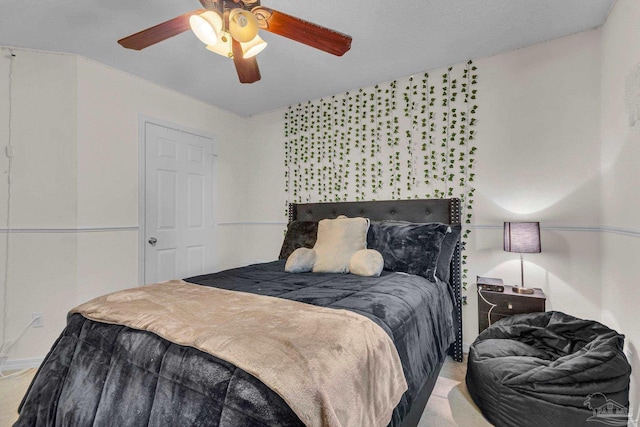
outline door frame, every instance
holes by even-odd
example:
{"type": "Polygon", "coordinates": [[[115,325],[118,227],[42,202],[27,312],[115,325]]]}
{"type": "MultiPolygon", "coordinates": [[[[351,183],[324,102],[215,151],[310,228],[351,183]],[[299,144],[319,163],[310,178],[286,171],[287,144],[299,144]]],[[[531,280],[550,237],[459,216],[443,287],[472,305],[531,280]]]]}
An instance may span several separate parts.
{"type": "Polygon", "coordinates": [[[209,132],[185,126],[177,123],[139,114],[138,117],[138,286],[145,284],[145,259],[146,237],[146,125],[151,124],[210,139],[213,156],[212,169],[212,197],[214,201],[211,222],[212,229],[215,241],[217,223],[214,221],[216,208],[215,202],[216,196],[216,170],[216,159],[218,156],[218,146],[216,135],[209,132]]]}

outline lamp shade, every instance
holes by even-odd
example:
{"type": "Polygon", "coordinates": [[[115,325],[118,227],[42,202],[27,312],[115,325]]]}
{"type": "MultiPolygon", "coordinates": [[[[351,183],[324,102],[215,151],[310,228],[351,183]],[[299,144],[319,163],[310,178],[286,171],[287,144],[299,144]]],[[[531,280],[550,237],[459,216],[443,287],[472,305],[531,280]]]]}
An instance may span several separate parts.
{"type": "Polygon", "coordinates": [[[254,39],[249,42],[241,43],[241,45],[243,52],[243,58],[250,58],[256,55],[262,51],[267,45],[267,44],[258,34],[254,39]]]}
{"type": "Polygon", "coordinates": [[[522,253],[541,253],[540,227],[538,222],[504,222],[504,251],[522,253]]]}
{"type": "Polygon", "coordinates": [[[257,19],[252,12],[238,8],[231,10],[229,17],[229,31],[232,37],[239,42],[249,42],[257,36],[259,28],[257,19]]]}
{"type": "Polygon", "coordinates": [[[204,43],[212,46],[216,44],[218,40],[218,36],[222,27],[222,16],[217,12],[212,10],[208,10],[200,14],[194,14],[189,19],[190,27],[197,37],[204,43]]]}

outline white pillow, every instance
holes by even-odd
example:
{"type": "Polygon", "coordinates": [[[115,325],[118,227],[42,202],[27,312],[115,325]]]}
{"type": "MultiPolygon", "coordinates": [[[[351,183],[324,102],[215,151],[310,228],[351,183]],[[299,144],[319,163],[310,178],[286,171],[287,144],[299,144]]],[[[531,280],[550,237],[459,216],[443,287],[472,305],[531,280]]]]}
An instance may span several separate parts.
{"type": "Polygon", "coordinates": [[[380,276],[384,266],[384,259],[379,251],[371,249],[358,250],[353,254],[350,260],[349,267],[350,273],[362,276],[372,276],[376,277],[380,276]]]}
{"type": "Polygon", "coordinates": [[[316,258],[316,252],[312,249],[302,247],[293,251],[286,261],[285,268],[285,272],[296,273],[310,272],[314,265],[316,258]]]}
{"type": "Polygon", "coordinates": [[[313,249],[316,251],[316,260],[313,266],[313,272],[322,272],[345,273],[349,273],[349,263],[352,255],[359,250],[366,248],[366,238],[369,225],[369,220],[365,218],[349,218],[342,216],[335,219],[324,219],[319,221],[316,244],[313,249]]]}

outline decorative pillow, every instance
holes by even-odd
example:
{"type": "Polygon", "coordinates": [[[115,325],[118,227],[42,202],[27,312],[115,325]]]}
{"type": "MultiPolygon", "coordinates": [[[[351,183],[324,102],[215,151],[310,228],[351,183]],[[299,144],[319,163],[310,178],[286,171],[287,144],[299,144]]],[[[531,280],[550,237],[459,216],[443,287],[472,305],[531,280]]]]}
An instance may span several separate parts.
{"type": "Polygon", "coordinates": [[[396,221],[382,221],[372,225],[369,237],[369,247],[379,251],[384,259],[384,268],[392,271],[403,272],[422,276],[434,282],[438,257],[444,237],[451,230],[448,225],[440,223],[412,223],[396,221]]]}
{"type": "Polygon", "coordinates": [[[443,240],[440,252],[437,260],[436,277],[440,278],[443,281],[448,283],[450,279],[450,265],[457,243],[460,239],[461,233],[461,224],[450,225],[451,232],[446,234],[443,240]]]}
{"type": "Polygon", "coordinates": [[[316,259],[316,253],[313,249],[303,248],[299,248],[294,250],[288,258],[285,265],[285,272],[296,273],[310,272],[312,269],[316,259]]]}
{"type": "Polygon", "coordinates": [[[279,259],[287,259],[293,251],[301,247],[311,248],[315,245],[318,227],[318,222],[308,221],[300,221],[294,220],[289,223],[287,232],[284,239],[280,252],[279,259]]]}
{"type": "MultiPolygon", "coordinates": [[[[366,245],[367,243],[367,248],[374,248],[376,243],[375,242],[375,237],[377,228],[381,222],[382,221],[370,221],[370,225],[367,234],[367,239],[366,245]]],[[[401,223],[406,223],[401,221],[396,221],[396,222],[401,223]]]]}
{"type": "Polygon", "coordinates": [[[349,263],[352,255],[359,250],[366,248],[366,238],[369,225],[369,220],[365,218],[349,218],[342,216],[335,219],[324,219],[319,222],[318,227],[317,239],[314,249],[316,252],[316,261],[313,267],[313,272],[322,272],[345,273],[349,272],[349,263]]]}
{"type": "Polygon", "coordinates": [[[350,273],[362,276],[372,276],[376,277],[380,276],[384,266],[384,260],[382,256],[378,251],[370,249],[363,249],[354,253],[350,259],[349,268],[350,273]]]}

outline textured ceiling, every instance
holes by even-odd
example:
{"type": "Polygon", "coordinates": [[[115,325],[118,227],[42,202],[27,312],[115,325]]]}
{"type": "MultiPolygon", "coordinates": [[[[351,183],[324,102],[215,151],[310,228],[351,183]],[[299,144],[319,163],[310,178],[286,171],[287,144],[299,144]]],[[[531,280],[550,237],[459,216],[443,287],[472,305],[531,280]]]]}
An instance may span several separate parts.
{"type": "Polygon", "coordinates": [[[352,49],[342,57],[336,57],[264,31],[260,34],[270,45],[257,57],[263,80],[249,85],[239,84],[232,61],[207,51],[202,43],[189,31],[141,51],[123,49],[116,40],[202,6],[197,0],[83,0],[0,0],[0,45],[79,54],[244,116],[252,115],[300,102],[365,86],[475,58],[484,57],[601,26],[615,0],[408,0],[397,2],[370,0],[262,0],[264,5],[353,36],[352,49]]]}

